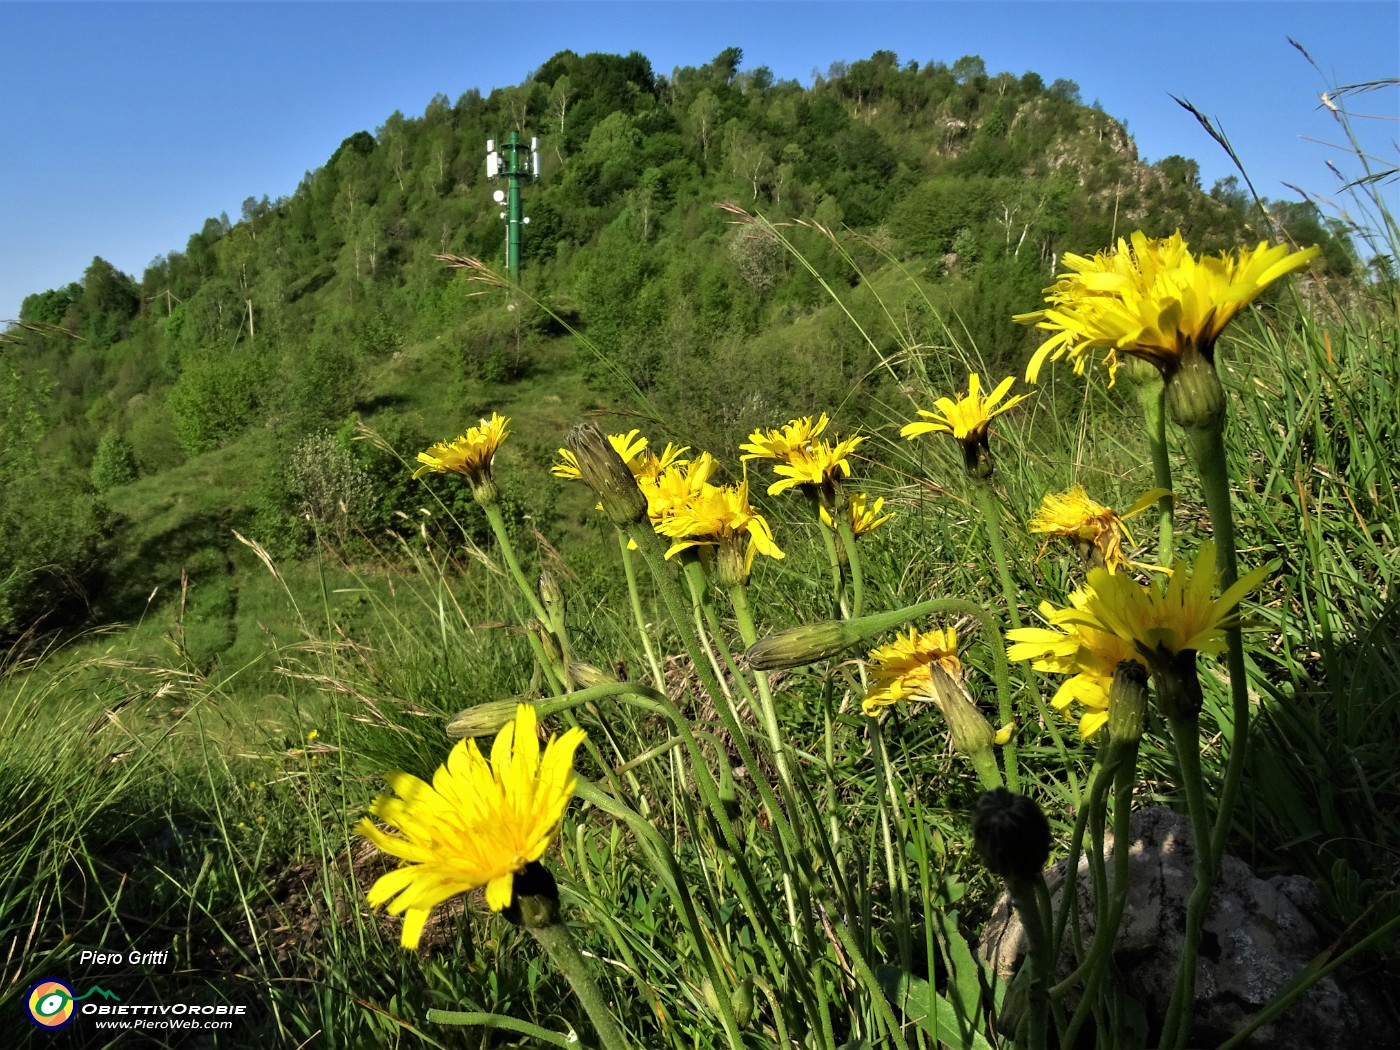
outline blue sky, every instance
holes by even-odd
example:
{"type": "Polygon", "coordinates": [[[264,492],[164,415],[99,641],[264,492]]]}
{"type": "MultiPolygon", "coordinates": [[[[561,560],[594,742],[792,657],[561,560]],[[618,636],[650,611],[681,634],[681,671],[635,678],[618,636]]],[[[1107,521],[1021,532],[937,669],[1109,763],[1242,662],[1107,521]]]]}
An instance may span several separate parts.
{"type": "MultiPolygon", "coordinates": [[[[1337,185],[1323,162],[1344,157],[1307,137],[1336,143],[1340,133],[1317,99],[1328,85],[1400,77],[1400,6],[1392,2],[954,2],[789,2],[239,3],[12,3],[0,1],[0,320],[15,318],[24,295],[78,279],[95,254],[137,277],[154,257],[181,248],[207,217],[226,212],[236,219],[245,197],[286,195],[355,130],[374,130],[392,110],[419,116],[432,96],[517,84],[558,50],[645,53],[658,73],[704,63],[729,45],[744,49],[744,69],[766,64],[778,78],[810,83],[813,72],[884,49],[921,64],[978,53],[991,73],[1037,71],[1048,83],[1063,76],[1079,82],[1083,98],[1125,122],[1147,161],[1177,152],[1200,160],[1204,186],[1231,172],[1227,160],[1169,95],[1187,97],[1224,127],[1265,196],[1291,197],[1284,180],[1325,195],[1337,185]],[[1325,80],[1288,43],[1289,35],[1306,46],[1325,74],[1325,80]]],[[[1365,96],[1357,110],[1390,118],[1360,122],[1368,143],[1390,166],[1396,162],[1397,94],[1394,89],[1365,96]]]]}

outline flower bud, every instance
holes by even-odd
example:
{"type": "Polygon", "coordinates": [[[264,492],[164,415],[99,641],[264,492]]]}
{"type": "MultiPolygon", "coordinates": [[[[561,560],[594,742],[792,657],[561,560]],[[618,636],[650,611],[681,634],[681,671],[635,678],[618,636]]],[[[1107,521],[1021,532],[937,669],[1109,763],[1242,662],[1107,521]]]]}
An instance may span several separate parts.
{"type": "Polygon", "coordinates": [[[548,569],[539,574],[537,586],[539,596],[547,611],[553,616],[557,610],[562,612],[565,601],[565,597],[556,575],[548,569]]]}
{"type": "Polygon", "coordinates": [[[632,473],[606,436],[595,425],[584,423],[573,426],[566,436],[565,444],[577,461],[580,477],[593,489],[604,509],[614,523],[622,527],[646,519],[647,502],[632,473]]]}
{"type": "Polygon", "coordinates": [[[557,884],[551,873],[536,860],[528,863],[513,879],[511,903],[502,911],[502,916],[515,925],[535,929],[556,925],[559,921],[559,898],[557,884]]]}
{"type": "Polygon", "coordinates": [[[1165,395],[1167,405],[1174,421],[1185,429],[1215,431],[1223,427],[1226,413],[1226,397],[1213,361],[1198,350],[1190,348],[1181,353],[1176,370],[1166,377],[1165,395]]]}
{"type": "Polygon", "coordinates": [[[752,669],[765,671],[786,669],[815,662],[838,653],[860,641],[864,634],[851,628],[848,621],[827,621],[822,623],[796,627],[775,633],[757,641],[747,650],[746,659],[752,669]]]}
{"type": "Polygon", "coordinates": [[[1122,660],[1116,666],[1109,694],[1108,728],[1112,742],[1129,742],[1139,740],[1144,730],[1148,696],[1148,678],[1146,666],[1136,660],[1122,660]]]}
{"type": "Polygon", "coordinates": [[[1041,874],[1049,858],[1051,835],[1048,821],[1038,805],[1030,797],[1014,794],[1002,787],[981,794],[976,804],[973,822],[975,848],[991,872],[1008,880],[1032,880],[1041,874]]]}
{"type": "Polygon", "coordinates": [[[447,735],[454,738],[474,738],[495,735],[516,717],[518,704],[531,702],[520,697],[507,700],[486,702],[461,711],[448,722],[446,728],[447,735]]]}
{"type": "Polygon", "coordinates": [[[579,661],[569,661],[568,668],[570,677],[576,686],[580,688],[590,688],[601,685],[618,683],[620,679],[612,673],[587,662],[579,661]]]}

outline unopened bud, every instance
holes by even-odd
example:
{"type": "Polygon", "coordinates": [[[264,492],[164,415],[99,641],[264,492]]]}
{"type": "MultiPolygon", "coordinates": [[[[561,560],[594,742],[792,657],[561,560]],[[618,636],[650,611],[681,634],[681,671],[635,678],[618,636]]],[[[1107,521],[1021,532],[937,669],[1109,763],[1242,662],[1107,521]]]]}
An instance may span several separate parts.
{"type": "Polygon", "coordinates": [[[1165,395],[1167,405],[1174,421],[1185,429],[1215,431],[1223,426],[1226,414],[1226,397],[1213,361],[1196,349],[1188,348],[1180,357],[1176,370],[1166,377],[1165,395]]]}
{"type": "Polygon", "coordinates": [[[1012,793],[1003,787],[979,795],[974,814],[973,827],[975,848],[991,872],[1009,880],[1030,880],[1039,876],[1048,861],[1051,839],[1049,823],[1038,805],[1029,797],[1012,793]]]}
{"type": "Polygon", "coordinates": [[[1132,742],[1140,739],[1144,730],[1148,698],[1148,678],[1146,666],[1136,660],[1124,660],[1117,664],[1110,688],[1108,720],[1107,725],[1112,742],[1132,742]]]}
{"type": "Polygon", "coordinates": [[[486,702],[461,711],[448,722],[446,728],[447,735],[454,738],[474,738],[495,735],[516,717],[518,704],[532,702],[524,698],[513,698],[508,700],[486,702]]]}
{"type": "Polygon", "coordinates": [[[615,675],[595,665],[581,661],[570,661],[568,667],[569,675],[576,686],[580,688],[590,688],[601,685],[618,683],[620,679],[615,675]]]}
{"type": "Polygon", "coordinates": [[[561,586],[556,575],[548,570],[540,572],[537,585],[539,596],[546,609],[553,615],[556,610],[562,611],[565,603],[565,597],[561,586]]]}
{"type": "Polygon", "coordinates": [[[757,641],[747,650],[746,657],[749,666],[756,670],[768,671],[786,669],[818,661],[839,653],[860,641],[864,634],[851,628],[848,621],[827,621],[822,623],[800,626],[775,633],[757,641]]]}
{"type": "Polygon", "coordinates": [[[556,925],[559,921],[559,897],[556,881],[550,872],[536,860],[526,864],[523,870],[513,877],[511,903],[501,911],[504,918],[516,925],[536,929],[556,925]]]}
{"type": "Polygon", "coordinates": [[[616,525],[624,526],[642,521],[646,518],[647,502],[632,473],[605,435],[595,425],[584,423],[574,426],[568,433],[564,442],[577,461],[580,476],[594,491],[607,514],[616,525]]]}

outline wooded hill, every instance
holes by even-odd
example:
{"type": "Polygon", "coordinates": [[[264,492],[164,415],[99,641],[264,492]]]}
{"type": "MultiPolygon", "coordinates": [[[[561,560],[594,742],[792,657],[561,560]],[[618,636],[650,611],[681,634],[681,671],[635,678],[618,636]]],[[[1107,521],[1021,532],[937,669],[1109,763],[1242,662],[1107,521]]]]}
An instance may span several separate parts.
{"type": "MultiPolygon", "coordinates": [[[[1035,338],[1009,316],[1034,307],[1060,252],[1092,252],[1136,227],[1161,236],[1179,227],[1197,250],[1273,237],[1233,178],[1202,191],[1196,162],[1176,155],[1146,166],[1122,122],[1081,100],[1074,82],[987,71],[980,57],[902,66],[891,51],[832,67],[809,88],[742,65],[733,47],[703,65],[658,76],[644,56],[558,53],[517,87],[434,98],[420,118],[392,113],[374,133],[356,131],[287,198],[248,197],[237,222],[219,216],[135,279],[96,257],[78,282],[32,295],[0,343],[0,634],[131,613],[92,596],[109,592],[117,533],[111,495],[139,476],[164,476],[215,450],[243,447],[246,488],[219,517],[287,556],[306,550],[315,524],[353,553],[353,537],[384,529],[406,504],[406,470],[370,442],[349,440],[359,416],[405,454],[461,431],[513,385],[528,392],[547,375],[576,372],[575,401],[653,411],[675,435],[705,441],[841,403],[857,419],[863,394],[889,378],[814,277],[766,231],[714,206],[726,200],[778,222],[821,224],[785,227],[818,271],[851,292],[852,311],[876,310],[858,285],[873,285],[914,342],[937,347],[953,325],[995,370],[1005,369],[1035,338]],[[504,232],[485,172],[486,141],[514,131],[541,138],[542,178],[527,189],[523,290],[549,310],[476,286],[436,260],[438,253],[476,256],[499,268],[504,232]],[[586,334],[593,350],[569,336],[560,320],[586,334]]],[[[1347,274],[1357,263],[1311,205],[1274,202],[1269,210],[1299,242],[1325,245],[1324,272],[1347,274]]]]}

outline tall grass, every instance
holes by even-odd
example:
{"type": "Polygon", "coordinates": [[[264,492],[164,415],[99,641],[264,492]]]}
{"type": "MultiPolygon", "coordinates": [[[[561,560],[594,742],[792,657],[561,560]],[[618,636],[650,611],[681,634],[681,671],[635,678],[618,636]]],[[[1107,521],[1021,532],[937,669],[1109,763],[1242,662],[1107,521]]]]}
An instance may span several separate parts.
{"type": "MultiPolygon", "coordinates": [[[[245,541],[284,594],[295,636],[268,642],[258,681],[282,684],[254,715],[233,678],[210,678],[178,648],[169,668],[117,648],[87,661],[11,657],[0,669],[0,1008],[18,1017],[27,988],[43,976],[115,987],[126,1001],[190,998],[247,1005],[234,1030],[201,1036],[219,1046],[591,1046],[592,1027],[562,978],[525,935],[471,899],[437,910],[417,954],[399,948],[397,923],[365,907],[365,890],[390,863],[354,837],[354,827],[391,768],[429,777],[448,752],[445,724],[493,700],[554,694],[498,548],[391,540],[395,568],[324,574],[308,595],[290,587],[266,551],[245,541]],[[170,947],[170,968],[80,966],[80,950],[170,947]]],[[[568,923],[623,1030],[637,1047],[985,1047],[1004,1041],[993,1023],[1007,990],[992,987],[971,949],[1000,889],[969,849],[969,813],[981,786],[934,716],[891,717],[876,727],[860,713],[864,668],[849,659],[760,678],[744,665],[746,614],[711,587],[682,592],[677,618],[663,579],[637,568],[636,611],[611,528],[597,518],[562,556],[542,536],[522,545],[523,561],[562,580],[569,655],[630,682],[554,704],[554,724],[577,720],[591,735],[578,767],[586,782],[550,857],[568,923]]],[[[1263,874],[1306,874],[1319,886],[1331,948],[1315,964],[1321,970],[1363,944],[1341,975],[1381,990],[1400,965],[1394,945],[1365,943],[1400,914],[1394,880],[1400,794],[1393,758],[1400,746],[1397,433],[1400,417],[1400,335],[1393,283],[1367,284],[1356,307],[1333,314],[1325,298],[1283,297],[1234,330],[1219,350],[1232,407],[1228,446],[1241,556],[1249,565],[1281,560],[1249,648],[1253,744],[1228,846],[1263,874]]],[[[1004,624],[1074,587],[1076,563],[1023,531],[1041,496],[1076,481],[1119,508],[1153,485],[1146,436],[1130,392],[1055,374],[995,429],[997,514],[1009,554],[1010,604],[986,553],[983,509],[964,487],[954,446],[899,440],[899,425],[988,366],[968,331],[927,304],[917,330],[880,305],[881,333],[869,332],[883,384],[867,418],[840,422],[868,433],[856,479],[900,515],[858,543],[867,611],[927,600],[972,601],[991,617],[957,616],[969,692],[992,714],[1004,624]]],[[[1021,789],[1044,806],[1057,844],[1074,841],[1096,759],[1041,702],[1050,683],[1013,669],[1021,789]]],[[[788,558],[759,566],[749,595],[763,631],[824,619],[833,603],[822,530],[798,499],[764,503],[788,558]]],[[[1138,801],[1181,801],[1170,743],[1157,725],[1143,739],[1138,801]]],[[[1234,729],[1224,682],[1208,679],[1204,717],[1206,779],[1218,783],[1234,729]]],[[[1179,468],[1178,535],[1193,549],[1208,531],[1202,494],[1179,468]]],[[[835,232],[812,228],[779,235],[820,238],[854,267],[835,232]]],[[[81,1024],[70,1032],[81,1045],[105,1045],[109,1037],[81,1024]]],[[[1382,209],[1378,236],[1394,247],[1395,224],[1382,209]]]]}

